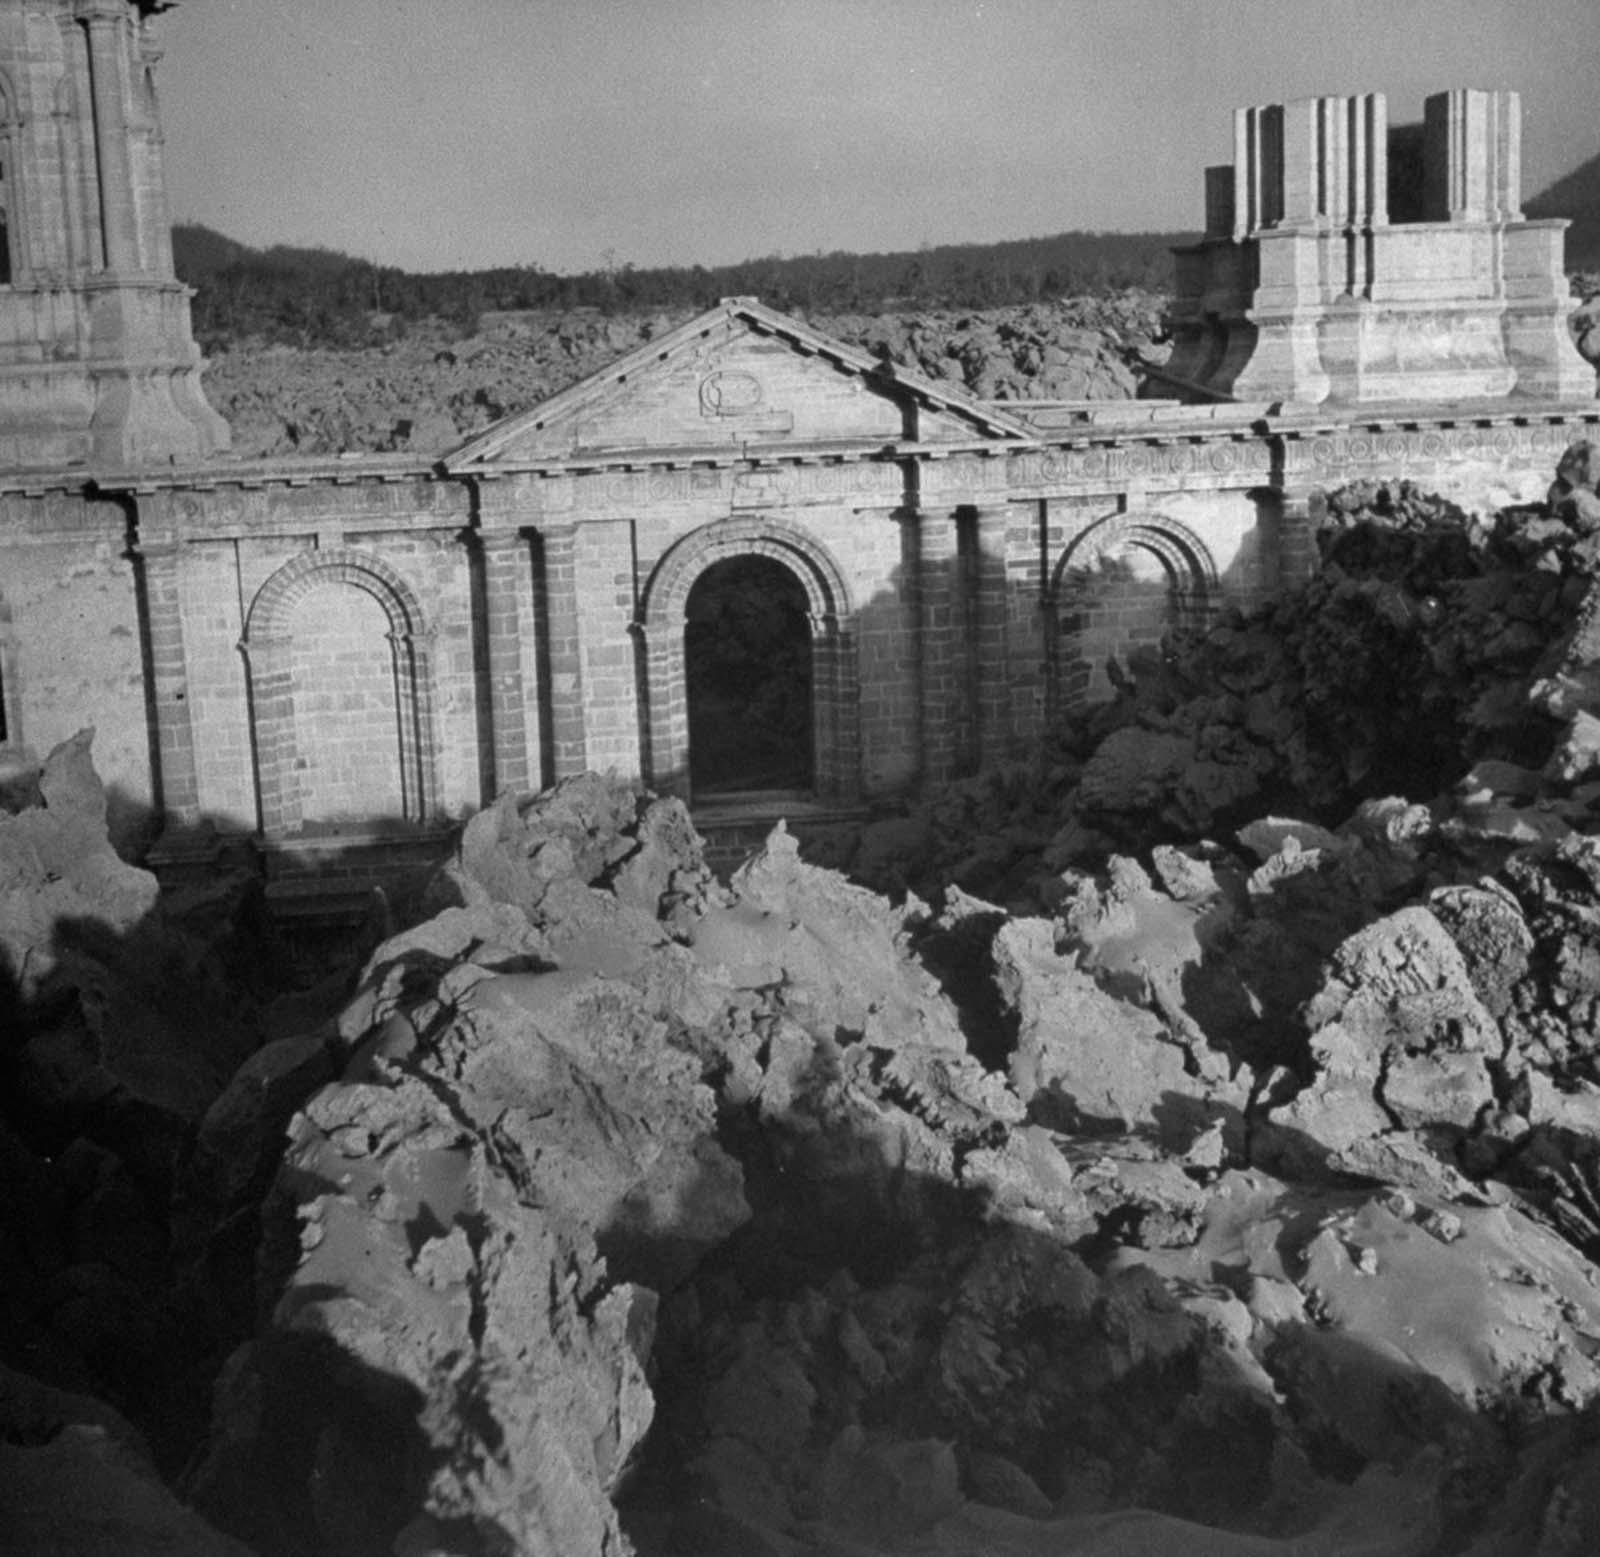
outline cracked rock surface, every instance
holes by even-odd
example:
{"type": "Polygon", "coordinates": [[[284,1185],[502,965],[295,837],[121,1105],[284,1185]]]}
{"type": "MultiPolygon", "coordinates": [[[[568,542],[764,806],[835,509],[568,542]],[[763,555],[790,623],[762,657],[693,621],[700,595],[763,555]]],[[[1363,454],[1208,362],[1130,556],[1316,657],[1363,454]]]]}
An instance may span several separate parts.
{"type": "Polygon", "coordinates": [[[342,1077],[310,1095],[297,1115],[264,1220],[261,1330],[224,1371],[207,1454],[184,1488],[215,1525],[264,1552],[1463,1553],[1582,1550],[1564,1531],[1592,1529],[1600,1400],[1600,1291],[1577,1176],[1599,1142],[1581,1007],[1565,1045],[1519,1018],[1550,971],[1548,904],[1589,889],[1577,833],[1516,872],[1442,883],[1460,848],[1443,821],[1329,830],[1283,821],[1253,825],[1237,848],[1171,849],[1066,881],[1051,915],[1018,915],[956,892],[938,912],[911,897],[899,908],[800,858],[781,830],[724,888],[706,873],[680,808],[586,777],[480,820],[435,890],[454,905],[378,949],[341,1024],[342,1077]],[[1264,951],[1246,931],[1260,917],[1284,929],[1264,951]],[[1300,966],[1265,977],[1274,947],[1300,966]]]}

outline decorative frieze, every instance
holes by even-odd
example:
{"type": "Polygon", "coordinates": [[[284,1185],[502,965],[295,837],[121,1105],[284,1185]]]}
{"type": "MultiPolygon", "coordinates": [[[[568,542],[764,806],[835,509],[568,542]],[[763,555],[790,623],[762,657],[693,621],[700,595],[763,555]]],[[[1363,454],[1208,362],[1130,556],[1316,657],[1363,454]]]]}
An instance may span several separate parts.
{"type": "Polygon", "coordinates": [[[1284,440],[1283,470],[1289,475],[1306,474],[1342,482],[1352,471],[1403,474],[1406,467],[1447,465],[1462,462],[1551,464],[1574,439],[1593,435],[1600,424],[1599,411],[1594,418],[1514,425],[1399,428],[1329,432],[1306,438],[1290,436],[1284,440]]]}
{"type": "Polygon", "coordinates": [[[466,520],[467,506],[465,489],[433,480],[384,481],[375,479],[351,484],[225,485],[195,489],[167,488],[140,492],[141,512],[156,499],[186,538],[302,529],[314,518],[316,529],[339,523],[373,529],[400,528],[466,520]]]}
{"type": "Polygon", "coordinates": [[[859,499],[866,503],[877,503],[887,499],[898,502],[904,490],[905,478],[899,465],[880,462],[865,462],[818,465],[790,465],[736,471],[733,476],[733,500],[736,506],[752,506],[770,503],[838,502],[859,499]]]}
{"type": "Polygon", "coordinates": [[[683,505],[719,499],[726,494],[727,473],[713,469],[610,471],[548,478],[529,484],[538,508],[550,515],[568,515],[575,511],[637,513],[646,507],[683,505]]]}
{"type": "Polygon", "coordinates": [[[1169,444],[1127,443],[1022,454],[1010,458],[1010,478],[1005,484],[1012,488],[1049,488],[1087,482],[1120,482],[1166,478],[1178,480],[1244,477],[1254,481],[1269,468],[1270,460],[1266,439],[1212,440],[1169,444]]]}
{"type": "Polygon", "coordinates": [[[823,464],[717,468],[658,469],[564,474],[527,481],[525,511],[534,517],[566,517],[591,513],[636,515],[652,509],[723,504],[744,508],[778,504],[861,502],[864,506],[899,501],[905,484],[899,464],[862,460],[823,464]]]}

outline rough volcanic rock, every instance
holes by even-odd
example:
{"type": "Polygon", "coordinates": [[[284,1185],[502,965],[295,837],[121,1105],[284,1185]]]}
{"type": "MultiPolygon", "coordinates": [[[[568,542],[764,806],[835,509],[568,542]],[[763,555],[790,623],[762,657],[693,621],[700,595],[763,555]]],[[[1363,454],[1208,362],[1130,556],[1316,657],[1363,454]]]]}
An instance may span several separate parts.
{"type": "MultiPolygon", "coordinates": [[[[464,338],[444,326],[415,329],[407,338],[363,349],[329,350],[238,344],[211,357],[206,394],[232,425],[234,451],[246,457],[362,451],[438,455],[508,415],[525,410],[683,322],[687,315],[612,316],[532,313],[490,316],[477,334],[464,338]]],[[[1130,398],[1136,390],[1135,364],[1142,358],[1161,360],[1161,298],[1132,291],[1117,297],[1077,299],[990,310],[863,316],[818,316],[812,323],[839,339],[987,399],[1073,401],[1130,398]]]]}
{"type": "Polygon", "coordinates": [[[13,999],[26,1006],[51,1000],[69,980],[62,967],[73,956],[73,931],[112,940],[128,935],[154,910],[159,893],[155,877],[119,859],[107,835],[105,794],[91,763],[92,730],[83,730],[50,752],[37,778],[39,804],[12,814],[0,814],[0,960],[13,999]]]}
{"type": "MultiPolygon", "coordinates": [[[[342,1030],[348,1078],[315,1094],[296,1118],[268,1217],[263,1272],[272,1312],[264,1335],[231,1367],[218,1393],[218,1431],[193,1491],[220,1522],[271,1551],[303,1540],[339,1549],[456,1526],[528,1550],[601,1550],[618,1539],[609,1497],[652,1410],[643,1375],[654,1289],[670,1290],[749,1216],[740,1169],[720,1145],[708,1070],[757,1107],[786,1120],[847,1103],[817,1066],[830,1055],[865,1078],[883,1070],[905,1103],[880,1139],[901,1158],[952,1108],[990,1124],[980,1075],[951,1088],[966,1062],[954,1016],[904,947],[904,915],[800,861],[782,834],[736,878],[731,897],[705,891],[697,841],[676,802],[642,802],[618,784],[586,778],[494,814],[466,840],[448,881],[467,902],[380,947],[342,1030]],[[362,1490],[339,1508],[317,1496],[328,1475],[362,1490]],[[362,1447],[397,1436],[411,1448],[401,1457],[362,1447]],[[691,913],[675,886],[698,883],[691,913]],[[276,1479],[251,1476],[261,1463],[280,1466],[276,1479]]],[[[811,1162],[819,1126],[795,1134],[795,1181],[853,1180],[857,1159],[835,1145],[811,1162]]]]}
{"type": "Polygon", "coordinates": [[[284,1218],[299,1244],[266,1337],[232,1363],[218,1390],[219,1431],[192,1488],[202,1508],[261,1548],[294,1550],[309,1538],[328,1551],[386,1550],[393,1540],[435,1550],[453,1529],[482,1548],[554,1553],[621,1549],[608,1494],[650,1419],[650,1395],[642,1372],[655,1300],[647,1291],[610,1279],[590,1237],[526,1201],[504,1161],[519,1152],[514,1120],[473,1132],[423,1077],[405,1077],[388,1086],[349,1083],[320,1093],[297,1120],[279,1186],[284,1218]]]}
{"type": "MultiPolygon", "coordinates": [[[[155,876],[120,859],[108,839],[106,797],[91,760],[92,731],[84,730],[51,752],[38,774],[39,805],[0,816],[0,1015],[5,1019],[0,1051],[8,1051],[29,1108],[65,1116],[88,1108],[151,1107],[187,1122],[197,1119],[253,1044],[254,1028],[248,1010],[240,1011],[239,991],[210,944],[197,940],[163,913],[155,876]]],[[[226,924],[226,911],[211,917],[226,924]]]]}
{"type": "MultiPolygon", "coordinates": [[[[1441,862],[1435,829],[1402,804],[1372,804],[1338,830],[1279,817],[1243,829],[1239,852],[1169,848],[1056,880],[1053,917],[1025,917],[956,893],[937,918],[913,899],[899,909],[802,860],[782,830],[724,889],[707,881],[682,809],[591,778],[498,810],[446,874],[457,904],[380,947],[336,1034],[346,1073],[304,1104],[264,1222],[264,1329],[223,1375],[210,1452],[190,1486],[205,1513],[261,1550],[909,1551],[1459,1552],[1485,1531],[1525,1531],[1579,1484],[1549,1459],[1595,1408],[1600,1305],[1584,1254],[1526,1214],[1583,1106],[1571,1063],[1527,1065],[1545,1083],[1509,1189],[1470,1181],[1451,1157],[1504,1102],[1519,1000],[1530,979],[1562,976],[1542,955],[1552,916],[1600,879],[1576,843],[1538,855],[1512,884],[1430,883],[1441,862]],[[1234,1039],[1230,1013],[1251,1008],[1303,1036],[1301,1091],[1285,1104],[1281,1062],[1234,1039]],[[1299,971],[1274,993],[1249,927],[1276,922],[1299,971]]],[[[324,1063],[304,1046],[259,1061],[266,1081],[324,1063]]]]}
{"type": "Polygon", "coordinates": [[[1500,1058],[1502,1039],[1493,1018],[1474,994],[1464,958],[1442,924],[1424,907],[1405,908],[1355,933],[1335,951],[1326,979],[1304,1013],[1317,1075],[1311,1087],[1274,1113],[1276,1121],[1330,1148],[1335,1163],[1346,1149],[1392,1128],[1408,1131],[1431,1125],[1466,1132],[1495,1100],[1487,1060],[1500,1058]]]}
{"type": "Polygon", "coordinates": [[[1033,1116],[1064,1132],[1124,1133],[1136,1125],[1153,1128],[1164,1104],[1187,1093],[1187,1056],[1158,1017],[1105,992],[1070,956],[1058,950],[1056,925],[1046,920],[1013,920],[995,938],[994,955],[1000,992],[1018,1016],[1019,1028],[1011,1072],[1012,1085],[1033,1116]]]}

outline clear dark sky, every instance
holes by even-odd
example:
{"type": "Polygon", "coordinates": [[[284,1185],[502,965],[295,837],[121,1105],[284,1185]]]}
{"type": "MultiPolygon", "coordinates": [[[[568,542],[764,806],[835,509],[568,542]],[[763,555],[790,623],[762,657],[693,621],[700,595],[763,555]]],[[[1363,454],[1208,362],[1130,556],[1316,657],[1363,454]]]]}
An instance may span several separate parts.
{"type": "Polygon", "coordinates": [[[1509,86],[1523,93],[1526,195],[1600,151],[1594,0],[321,0],[185,0],[161,22],[167,53],[161,74],[173,213],[248,242],[324,245],[416,270],[530,263],[563,272],[613,263],[721,263],[772,253],[885,250],[1089,229],[1194,228],[1202,223],[1202,168],[1230,158],[1232,108],[1324,93],[1386,91],[1392,122],[1419,116],[1424,94],[1450,86],[1509,86]]]}

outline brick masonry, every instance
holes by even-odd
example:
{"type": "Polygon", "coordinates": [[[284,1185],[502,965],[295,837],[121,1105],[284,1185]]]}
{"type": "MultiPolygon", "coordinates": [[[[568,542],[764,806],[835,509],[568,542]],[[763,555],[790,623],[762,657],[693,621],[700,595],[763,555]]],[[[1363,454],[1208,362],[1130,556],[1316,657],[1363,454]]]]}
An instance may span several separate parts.
{"type": "Polygon", "coordinates": [[[219,461],[97,480],[19,483],[0,502],[0,670],[9,738],[40,750],[89,722],[127,834],[145,820],[263,838],[271,848],[317,851],[319,873],[337,869],[339,837],[429,835],[505,790],[521,790],[593,766],[666,790],[690,793],[683,610],[704,570],[741,553],[773,558],[804,588],[812,630],[815,803],[838,807],[947,779],[1028,749],[1041,729],[1107,688],[1105,662],[1230,602],[1252,603],[1304,575],[1322,492],[1355,476],[1407,476],[1470,505],[1539,498],[1562,448],[1600,425],[1592,407],[1503,408],[1275,423],[1244,408],[1151,411],[1138,405],[1049,439],[985,420],[982,408],[880,382],[867,364],[851,375],[801,333],[777,354],[774,317],[760,312],[762,353],[722,325],[667,349],[667,364],[590,384],[587,402],[520,418],[436,470],[382,458],[251,467],[219,461]],[[749,440],[729,447],[726,422],[754,406],[749,440]],[[633,444],[573,451],[574,437],[622,438],[634,426],[633,444]]]}

